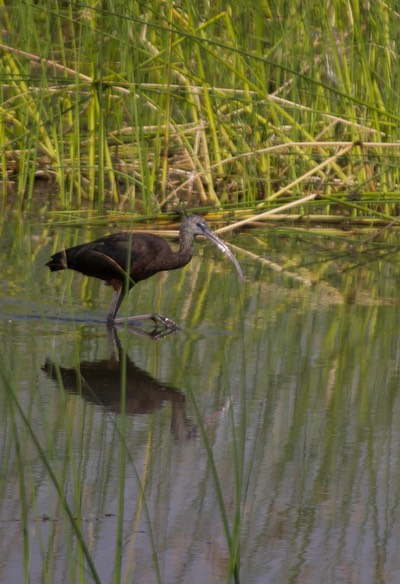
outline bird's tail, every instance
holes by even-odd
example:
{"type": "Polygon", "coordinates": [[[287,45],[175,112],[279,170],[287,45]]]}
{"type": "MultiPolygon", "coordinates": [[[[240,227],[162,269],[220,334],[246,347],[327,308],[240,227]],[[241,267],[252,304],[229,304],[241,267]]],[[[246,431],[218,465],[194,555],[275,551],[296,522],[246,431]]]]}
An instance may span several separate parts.
{"type": "Polygon", "coordinates": [[[57,252],[57,253],[51,256],[51,258],[45,265],[49,267],[49,268],[52,272],[65,269],[68,267],[67,264],[66,256],[65,252],[57,252]]]}

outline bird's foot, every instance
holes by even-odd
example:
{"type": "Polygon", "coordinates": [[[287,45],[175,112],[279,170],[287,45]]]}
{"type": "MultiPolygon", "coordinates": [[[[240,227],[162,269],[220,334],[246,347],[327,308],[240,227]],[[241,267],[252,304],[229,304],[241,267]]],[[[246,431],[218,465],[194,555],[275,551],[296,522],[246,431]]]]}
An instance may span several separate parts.
{"type": "Polygon", "coordinates": [[[157,329],[160,325],[165,329],[169,331],[174,332],[181,330],[179,325],[174,321],[163,315],[158,313],[153,314],[135,315],[134,316],[122,317],[117,318],[110,323],[108,320],[108,324],[116,325],[124,323],[133,323],[142,322],[148,320],[152,320],[156,326],[157,329]]]}
{"type": "Polygon", "coordinates": [[[170,330],[175,331],[181,330],[181,328],[176,322],[161,314],[157,313],[152,315],[151,316],[151,320],[157,325],[162,324],[166,329],[170,330]]]}

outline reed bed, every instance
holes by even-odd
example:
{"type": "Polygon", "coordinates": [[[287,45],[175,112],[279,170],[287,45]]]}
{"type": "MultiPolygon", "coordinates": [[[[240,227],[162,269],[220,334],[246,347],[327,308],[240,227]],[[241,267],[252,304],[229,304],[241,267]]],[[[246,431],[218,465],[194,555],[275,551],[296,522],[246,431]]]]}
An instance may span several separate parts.
{"type": "Polygon", "coordinates": [[[353,218],[378,213],[392,219],[397,214],[399,197],[399,90],[397,34],[400,16],[393,1],[363,9],[361,4],[317,1],[312,4],[277,2],[273,8],[258,0],[246,8],[238,1],[200,6],[186,2],[153,4],[110,2],[103,7],[75,2],[25,2],[19,0],[4,3],[1,16],[2,40],[0,45],[1,107],[0,134],[3,196],[14,194],[26,210],[41,196],[51,208],[78,209],[83,207],[134,212],[136,219],[200,207],[215,211],[249,210],[255,214],[280,207],[283,199],[313,213],[314,207],[301,199],[310,194],[324,201],[317,211],[331,217],[338,206],[353,218]]]}
{"type": "MultiPolygon", "coordinates": [[[[1,4],[0,78],[1,234],[7,234],[9,209],[15,206],[23,223],[22,212],[31,211],[44,220],[33,236],[15,238],[11,256],[16,255],[16,266],[43,264],[51,251],[80,242],[82,233],[71,229],[61,242],[56,236],[49,247],[48,232],[54,226],[84,227],[87,240],[93,237],[98,226],[158,220],[158,232],[176,237],[179,213],[202,210],[212,222],[226,224],[217,233],[243,227],[279,223],[285,229],[313,228],[315,241],[321,243],[320,228],[345,231],[344,254],[350,246],[350,235],[367,226],[380,230],[396,226],[400,199],[399,154],[400,88],[398,35],[400,16],[396,2],[372,3],[367,8],[355,1],[307,2],[277,0],[272,7],[261,0],[254,0],[250,6],[236,1],[205,4],[184,2],[143,3],[114,0],[100,4],[75,2],[7,0],[1,4]]],[[[20,504],[24,535],[24,579],[29,582],[28,505],[26,486],[31,478],[24,472],[23,441],[32,443],[52,482],[64,521],[69,522],[75,543],[67,553],[80,561],[70,581],[103,581],[92,559],[80,513],[81,489],[85,481],[85,469],[73,444],[74,422],[67,420],[65,432],[65,456],[72,473],[72,494],[69,500],[62,491],[65,470],[56,465],[51,448],[50,420],[43,416],[44,437],[38,437],[26,414],[10,369],[3,364],[0,371],[9,407],[21,496],[20,504]]],[[[240,335],[241,390],[227,382],[223,392],[227,402],[232,496],[228,501],[226,478],[218,465],[196,390],[188,389],[187,394],[206,454],[229,556],[225,581],[239,583],[241,576],[243,517],[256,450],[246,454],[246,350],[240,335]],[[240,416],[234,419],[233,399],[240,403],[240,416]]],[[[162,581],[153,529],[154,517],[149,516],[145,487],[154,462],[146,462],[141,476],[128,448],[125,411],[114,431],[119,477],[116,510],[114,582],[128,581],[124,569],[134,570],[134,563],[123,566],[126,472],[133,472],[139,497],[132,526],[145,514],[153,560],[154,581],[162,581]]],[[[247,252],[254,270],[282,270],[288,281],[307,286],[329,279],[329,263],[312,268],[302,265],[302,254],[292,254],[291,264],[247,252]]],[[[178,293],[185,289],[193,327],[197,325],[204,309],[201,290],[221,291],[210,275],[196,287],[196,272],[187,283],[185,274],[175,274],[178,293]]],[[[237,331],[244,326],[240,301],[234,309],[225,301],[226,320],[237,331]]],[[[81,279],[80,297],[89,305],[100,289],[81,279]]],[[[176,361],[176,378],[191,361],[190,342],[176,361]]],[[[66,278],[56,291],[57,297],[72,302],[71,279],[66,278]]],[[[157,458],[157,443],[152,428],[148,435],[148,460],[157,458]]],[[[121,389],[126,392],[126,353],[121,359],[121,389]]],[[[334,285],[325,285],[325,296],[343,301],[334,285]]],[[[372,245],[376,232],[361,237],[360,244],[372,245]]],[[[38,288],[36,273],[27,271],[27,281],[38,288]]],[[[63,383],[58,374],[59,393],[65,398],[63,383]]],[[[221,362],[227,348],[221,344],[221,362]]],[[[53,554],[49,544],[49,566],[53,554]]],[[[51,569],[44,580],[51,581],[51,569]]]]}

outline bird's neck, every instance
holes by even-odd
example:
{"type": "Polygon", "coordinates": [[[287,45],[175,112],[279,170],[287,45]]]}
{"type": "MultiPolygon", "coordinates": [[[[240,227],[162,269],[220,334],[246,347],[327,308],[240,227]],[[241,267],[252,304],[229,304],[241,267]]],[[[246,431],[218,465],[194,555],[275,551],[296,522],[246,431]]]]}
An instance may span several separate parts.
{"type": "Polygon", "coordinates": [[[179,242],[180,246],[177,252],[174,254],[180,266],[183,266],[190,262],[193,256],[194,252],[193,243],[194,239],[192,234],[190,234],[185,230],[181,230],[179,238],[179,242]]]}
{"type": "Polygon", "coordinates": [[[177,269],[183,267],[188,264],[191,260],[193,256],[194,251],[193,246],[193,237],[188,237],[188,234],[182,234],[181,232],[179,239],[179,248],[177,251],[173,251],[169,246],[169,251],[164,250],[162,261],[160,263],[161,267],[157,267],[157,271],[168,270],[172,270],[177,269]]]}

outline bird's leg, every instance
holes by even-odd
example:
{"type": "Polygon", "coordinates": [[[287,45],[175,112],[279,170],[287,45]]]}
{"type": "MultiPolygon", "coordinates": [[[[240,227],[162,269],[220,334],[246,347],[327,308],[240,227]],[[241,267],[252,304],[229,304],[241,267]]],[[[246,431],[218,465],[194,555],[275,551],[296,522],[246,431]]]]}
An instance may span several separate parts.
{"type": "Polygon", "coordinates": [[[107,318],[107,323],[111,323],[115,322],[115,317],[124,298],[125,294],[124,288],[122,284],[118,285],[120,286],[114,285],[113,288],[113,292],[109,312],[107,318]]]}
{"type": "Polygon", "coordinates": [[[147,320],[152,320],[157,327],[161,324],[164,328],[172,331],[176,331],[180,330],[180,326],[175,322],[162,314],[155,313],[153,314],[147,314],[116,318],[113,322],[116,324],[120,324],[125,322],[132,323],[137,322],[141,322],[147,320]]]}
{"type": "Polygon", "coordinates": [[[126,293],[124,285],[119,281],[114,280],[110,283],[113,287],[113,293],[110,308],[107,319],[108,325],[120,324],[125,322],[132,323],[147,320],[152,320],[156,326],[162,325],[166,329],[172,331],[176,331],[180,330],[179,325],[169,318],[157,313],[151,314],[136,315],[116,318],[117,313],[126,293]]]}

